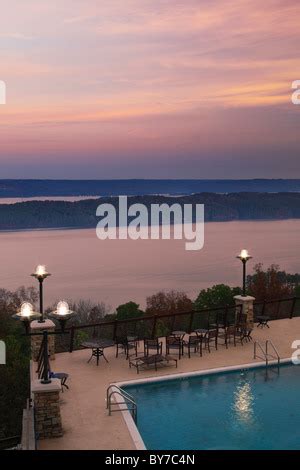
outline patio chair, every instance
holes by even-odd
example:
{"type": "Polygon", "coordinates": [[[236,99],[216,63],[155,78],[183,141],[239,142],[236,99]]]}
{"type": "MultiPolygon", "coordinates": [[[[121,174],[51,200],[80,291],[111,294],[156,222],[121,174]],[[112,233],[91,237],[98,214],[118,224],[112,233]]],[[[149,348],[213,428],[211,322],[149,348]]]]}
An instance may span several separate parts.
{"type": "Polygon", "coordinates": [[[228,349],[228,345],[231,341],[232,338],[234,346],[236,346],[237,341],[240,341],[243,346],[243,340],[249,341],[253,340],[252,339],[251,335],[252,329],[247,327],[248,326],[231,325],[226,328],[224,332],[219,332],[218,338],[223,339],[224,339],[224,344],[226,347],[226,349],[228,349]]]}
{"type": "Polygon", "coordinates": [[[211,343],[213,343],[216,350],[218,349],[218,331],[217,329],[213,329],[207,331],[202,340],[202,341],[200,349],[200,355],[202,355],[202,343],[204,343],[205,347],[206,348],[207,348],[210,354],[210,348],[211,343]]]}
{"type": "Polygon", "coordinates": [[[180,338],[172,336],[168,336],[167,338],[166,336],[166,352],[168,356],[170,354],[170,350],[176,350],[178,351],[179,359],[181,359],[181,357],[184,353],[184,345],[183,340],[180,339],[180,338]]]}
{"type": "Polygon", "coordinates": [[[144,356],[149,356],[149,351],[151,350],[155,350],[157,354],[162,354],[162,341],[159,341],[158,338],[154,339],[149,339],[145,338],[144,341],[144,356]]]}
{"type": "Polygon", "coordinates": [[[120,348],[125,355],[126,355],[126,359],[128,359],[130,354],[129,355],[130,350],[134,350],[135,354],[136,357],[138,355],[137,351],[138,341],[136,340],[128,340],[127,337],[122,337],[120,338],[116,338],[116,358],[118,357],[120,348]]]}
{"type": "Polygon", "coordinates": [[[232,326],[228,326],[221,332],[219,331],[218,339],[224,339],[224,344],[226,347],[226,349],[228,349],[228,345],[231,341],[232,337],[233,339],[234,345],[236,345],[236,340],[235,342],[236,334],[236,325],[230,325],[232,326]]]}
{"type": "Polygon", "coordinates": [[[236,325],[241,327],[247,325],[247,314],[241,313],[239,314],[238,315],[236,321],[236,325]]]}
{"type": "Polygon", "coordinates": [[[60,380],[61,382],[61,388],[62,392],[64,391],[64,387],[67,389],[69,389],[69,387],[66,383],[67,380],[69,376],[69,374],[61,372],[56,373],[52,371],[51,370],[50,365],[50,361],[48,361],[49,373],[49,378],[55,378],[60,380]]]}
{"type": "Polygon", "coordinates": [[[64,388],[69,389],[69,387],[66,383],[67,380],[69,376],[67,373],[57,373],[51,372],[49,375],[50,378],[56,378],[60,380],[61,382],[62,392],[64,391],[63,387],[66,387],[64,388]]]}
{"type": "Polygon", "coordinates": [[[184,341],[184,348],[185,346],[188,350],[188,356],[190,359],[191,355],[191,350],[195,350],[194,351],[195,354],[197,352],[199,348],[199,344],[201,343],[201,337],[200,337],[197,335],[190,335],[188,341],[184,341]]]}
{"type": "Polygon", "coordinates": [[[248,343],[249,342],[253,340],[253,339],[251,335],[251,334],[253,330],[253,328],[247,327],[246,327],[244,331],[245,335],[244,337],[248,343]]]}
{"type": "Polygon", "coordinates": [[[253,329],[246,325],[242,325],[244,326],[238,326],[236,330],[236,338],[238,338],[243,346],[243,340],[250,342],[252,339],[251,332],[252,334],[253,329]]]}

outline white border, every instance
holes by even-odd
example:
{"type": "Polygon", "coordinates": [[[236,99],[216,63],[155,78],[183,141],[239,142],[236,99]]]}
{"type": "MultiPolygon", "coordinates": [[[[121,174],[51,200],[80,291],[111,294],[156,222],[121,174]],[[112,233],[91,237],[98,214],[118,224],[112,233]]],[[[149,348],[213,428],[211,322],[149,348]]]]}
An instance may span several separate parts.
{"type": "MultiPolygon", "coordinates": [[[[130,385],[134,385],[165,381],[196,376],[216,374],[222,372],[266,367],[266,362],[257,362],[255,363],[251,363],[207,369],[196,371],[179,373],[140,379],[136,379],[112,383],[111,386],[116,386],[122,388],[122,386],[130,385]]],[[[121,412],[135,446],[137,450],[147,450],[145,444],[129,410],[122,410],[121,412]]],[[[291,358],[280,359],[280,365],[283,364],[292,363],[291,358]]],[[[122,402],[122,397],[119,395],[115,395],[114,398],[116,403],[122,402]]],[[[277,365],[278,361],[274,360],[275,361],[269,361],[268,366],[277,365]]],[[[121,408],[120,403],[119,406],[121,408]]]]}

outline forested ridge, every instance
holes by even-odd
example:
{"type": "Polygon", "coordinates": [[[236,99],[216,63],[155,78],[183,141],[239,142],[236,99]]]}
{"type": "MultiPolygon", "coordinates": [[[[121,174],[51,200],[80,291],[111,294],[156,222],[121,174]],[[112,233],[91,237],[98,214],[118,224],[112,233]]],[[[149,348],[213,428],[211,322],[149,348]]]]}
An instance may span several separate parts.
{"type": "MultiPolygon", "coordinates": [[[[205,221],[264,220],[280,220],[292,218],[300,218],[300,193],[238,193],[226,194],[204,193],[180,197],[156,196],[136,196],[128,197],[128,204],[141,203],[149,208],[152,203],[161,204],[166,203],[170,205],[177,203],[181,205],[186,204],[205,204],[205,221]]],[[[75,202],[55,201],[32,201],[13,204],[0,204],[0,230],[44,229],[49,228],[80,228],[96,227],[99,217],[96,216],[96,209],[100,203],[110,203],[118,210],[118,197],[107,197],[106,198],[83,200],[75,202]]]]}

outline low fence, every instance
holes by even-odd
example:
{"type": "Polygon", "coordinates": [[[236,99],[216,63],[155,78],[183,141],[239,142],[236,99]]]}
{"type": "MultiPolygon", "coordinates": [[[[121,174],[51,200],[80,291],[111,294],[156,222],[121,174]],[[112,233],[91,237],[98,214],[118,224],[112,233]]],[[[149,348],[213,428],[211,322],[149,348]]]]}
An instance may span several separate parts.
{"type": "Polygon", "coordinates": [[[241,307],[234,306],[236,305],[184,312],[169,313],[165,314],[146,316],[122,320],[105,321],[93,324],[78,325],[70,327],[70,352],[80,347],[80,343],[90,338],[100,337],[114,340],[128,336],[134,336],[141,339],[168,336],[173,330],[182,330],[190,333],[197,328],[208,328],[210,325],[225,322],[234,323],[237,313],[241,313],[241,307]]]}
{"type": "MultiPolygon", "coordinates": [[[[181,330],[190,333],[198,328],[209,328],[210,325],[217,324],[233,324],[236,320],[237,315],[241,314],[242,306],[221,306],[215,308],[163,314],[120,320],[103,321],[98,323],[72,326],[69,330],[70,336],[69,352],[80,348],[80,344],[88,339],[98,337],[116,340],[127,336],[134,336],[141,339],[168,336],[173,330],[181,330]]],[[[275,320],[300,316],[300,298],[294,297],[292,298],[278,299],[258,302],[254,302],[254,320],[256,321],[258,316],[263,315],[269,316],[271,320],[275,320]]]]}
{"type": "Polygon", "coordinates": [[[290,297],[292,298],[277,299],[264,301],[260,301],[254,302],[254,320],[256,321],[258,316],[264,315],[265,316],[270,316],[271,320],[275,320],[295,317],[300,316],[300,297],[290,297]]]}
{"type": "Polygon", "coordinates": [[[0,450],[6,450],[15,449],[19,448],[19,447],[21,440],[21,436],[15,436],[11,437],[0,439],[0,450]]]}

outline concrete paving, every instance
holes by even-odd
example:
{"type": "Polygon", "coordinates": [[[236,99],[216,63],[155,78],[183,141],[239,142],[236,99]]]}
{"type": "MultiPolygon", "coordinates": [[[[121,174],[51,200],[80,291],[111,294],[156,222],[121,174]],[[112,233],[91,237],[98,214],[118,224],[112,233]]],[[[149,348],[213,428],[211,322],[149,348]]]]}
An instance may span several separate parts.
{"type": "MultiPolygon", "coordinates": [[[[38,442],[38,448],[42,450],[70,450],[74,449],[87,450],[105,449],[110,450],[130,450],[135,448],[121,413],[115,413],[109,417],[106,408],[106,390],[109,385],[114,382],[192,371],[243,364],[254,362],[253,357],[253,343],[246,343],[242,346],[239,342],[235,348],[232,344],[227,350],[221,343],[217,351],[213,349],[210,354],[205,350],[202,357],[194,353],[189,360],[187,354],[179,361],[177,369],[172,366],[161,368],[157,372],[150,370],[141,371],[138,376],[135,368],[129,368],[128,362],[122,353],[117,359],[115,355],[115,348],[104,350],[109,362],[107,364],[102,357],[97,368],[95,359],[87,363],[90,356],[90,350],[81,350],[70,353],[57,354],[51,365],[54,372],[67,372],[70,376],[68,382],[70,389],[61,394],[61,409],[64,433],[63,437],[45,440],[38,442]]],[[[261,329],[256,327],[253,333],[253,341],[257,340],[262,343],[268,339],[272,340],[278,351],[281,358],[290,358],[293,351],[290,346],[294,340],[300,339],[300,318],[295,318],[291,320],[287,319],[270,322],[270,328],[261,329]]]]}

